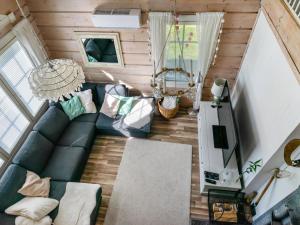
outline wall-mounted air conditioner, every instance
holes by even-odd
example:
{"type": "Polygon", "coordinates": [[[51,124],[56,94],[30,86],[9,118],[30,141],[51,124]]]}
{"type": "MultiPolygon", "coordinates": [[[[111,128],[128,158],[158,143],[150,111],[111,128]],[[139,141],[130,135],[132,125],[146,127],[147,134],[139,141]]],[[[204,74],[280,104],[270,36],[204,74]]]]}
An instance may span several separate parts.
{"type": "Polygon", "coordinates": [[[109,28],[140,28],[141,24],[141,9],[117,9],[107,10],[97,9],[93,12],[92,16],[92,20],[94,24],[96,27],[109,28]]]}

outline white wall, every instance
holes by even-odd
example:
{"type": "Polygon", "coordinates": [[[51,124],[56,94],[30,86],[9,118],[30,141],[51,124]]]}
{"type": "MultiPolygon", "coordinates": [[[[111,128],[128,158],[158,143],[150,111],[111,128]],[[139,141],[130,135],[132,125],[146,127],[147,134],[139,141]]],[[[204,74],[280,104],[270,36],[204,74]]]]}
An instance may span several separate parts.
{"type": "MultiPolygon", "coordinates": [[[[289,173],[289,176],[277,179],[273,182],[268,190],[259,203],[256,209],[256,215],[254,219],[256,219],[281,200],[287,196],[298,188],[300,184],[300,168],[296,168],[288,166],[284,163],[280,168],[282,170],[289,173]]],[[[300,138],[300,125],[299,125],[283,144],[281,147],[282,151],[285,145],[291,140],[295,138],[300,138]]],[[[300,145],[293,155],[293,157],[300,159],[300,145]]],[[[267,185],[265,184],[260,187],[258,192],[261,193],[262,189],[267,185]]],[[[267,177],[271,176],[272,172],[270,171],[267,177]]]]}
{"type": "Polygon", "coordinates": [[[300,132],[297,128],[300,123],[300,87],[286,57],[273,32],[263,12],[260,12],[244,59],[241,67],[233,94],[233,100],[240,138],[241,143],[242,159],[245,170],[249,160],[253,161],[263,158],[263,167],[257,174],[253,175],[245,176],[245,180],[246,192],[257,190],[262,186],[269,177],[273,168],[280,167],[283,163],[283,150],[282,145],[294,131],[300,139],[300,132]]]}

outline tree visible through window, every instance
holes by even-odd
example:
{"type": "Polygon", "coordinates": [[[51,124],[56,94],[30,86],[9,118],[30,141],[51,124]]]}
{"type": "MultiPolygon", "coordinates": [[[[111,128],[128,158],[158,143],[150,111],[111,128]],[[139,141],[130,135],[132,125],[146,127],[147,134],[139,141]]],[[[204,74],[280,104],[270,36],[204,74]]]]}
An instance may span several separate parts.
{"type": "MultiPolygon", "coordinates": [[[[168,43],[167,43],[165,55],[166,60],[165,61],[167,67],[175,67],[175,57],[177,60],[177,66],[182,67],[186,66],[185,70],[190,70],[190,61],[196,62],[198,59],[198,49],[197,30],[195,24],[178,24],[178,36],[176,36],[176,30],[175,26],[172,26],[168,43]],[[178,59],[183,56],[184,61],[180,60],[178,63],[178,59]]],[[[168,26],[166,31],[168,36],[170,26],[168,26]]]]}

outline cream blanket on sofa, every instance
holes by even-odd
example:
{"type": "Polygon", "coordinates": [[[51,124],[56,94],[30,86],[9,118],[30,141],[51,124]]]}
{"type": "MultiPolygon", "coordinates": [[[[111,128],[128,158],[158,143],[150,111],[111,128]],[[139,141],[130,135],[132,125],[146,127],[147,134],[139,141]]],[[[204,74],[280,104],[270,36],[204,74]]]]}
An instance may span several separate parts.
{"type": "Polygon", "coordinates": [[[90,217],[92,212],[96,205],[96,196],[97,192],[101,185],[96,184],[78,183],[68,182],[66,188],[65,194],[60,201],[58,214],[54,221],[54,225],[90,225],[90,217]]]}

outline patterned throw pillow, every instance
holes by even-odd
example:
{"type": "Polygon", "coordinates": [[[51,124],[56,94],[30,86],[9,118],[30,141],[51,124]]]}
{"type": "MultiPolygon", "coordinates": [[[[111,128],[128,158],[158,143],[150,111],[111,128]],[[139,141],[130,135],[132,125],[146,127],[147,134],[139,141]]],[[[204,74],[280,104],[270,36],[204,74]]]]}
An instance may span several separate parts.
{"type": "Polygon", "coordinates": [[[60,102],[64,111],[68,116],[70,120],[72,120],[77,117],[84,113],[85,113],[85,109],[80,100],[78,96],[75,96],[70,99],[70,100],[62,102],[60,102]]]}

